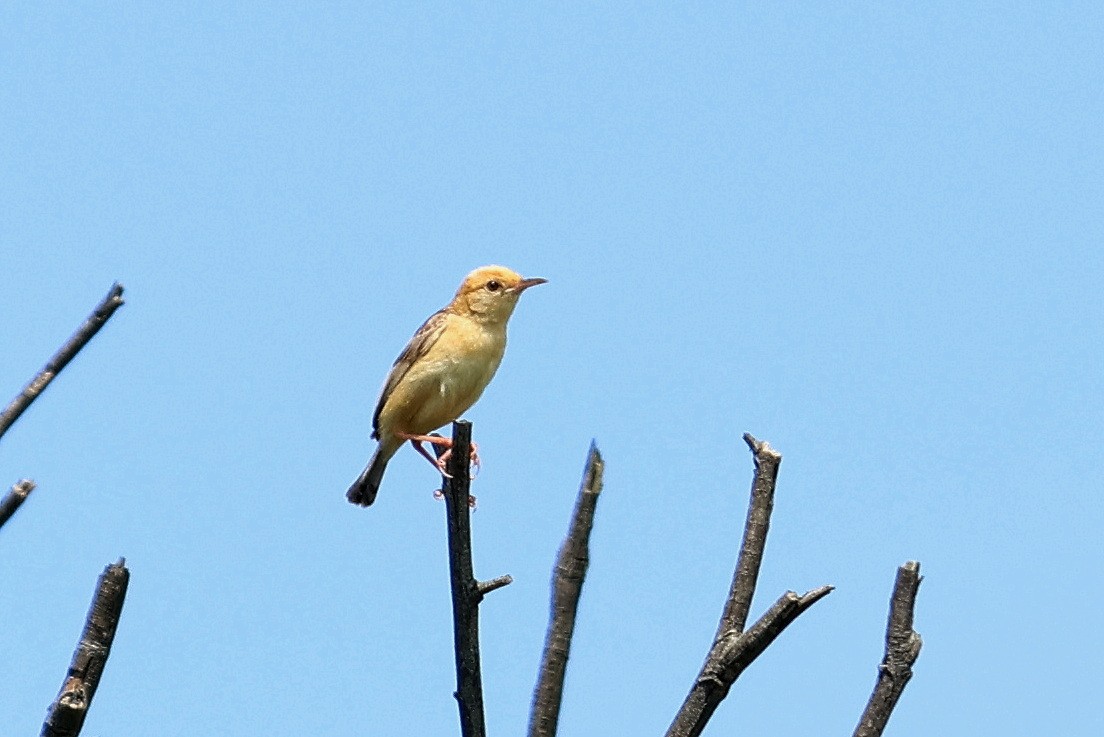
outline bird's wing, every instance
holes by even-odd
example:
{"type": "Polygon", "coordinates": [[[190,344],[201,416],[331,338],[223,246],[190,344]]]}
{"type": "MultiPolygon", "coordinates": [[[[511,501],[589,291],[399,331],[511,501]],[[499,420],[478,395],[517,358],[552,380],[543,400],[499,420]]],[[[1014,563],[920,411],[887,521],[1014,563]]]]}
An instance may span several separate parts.
{"type": "Polygon", "coordinates": [[[445,310],[440,310],[429,317],[416,332],[394,363],[380,396],[373,417],[373,438],[378,439],[379,420],[383,407],[395,388],[417,360],[427,354],[443,333],[447,322],[447,314],[445,310]]]}

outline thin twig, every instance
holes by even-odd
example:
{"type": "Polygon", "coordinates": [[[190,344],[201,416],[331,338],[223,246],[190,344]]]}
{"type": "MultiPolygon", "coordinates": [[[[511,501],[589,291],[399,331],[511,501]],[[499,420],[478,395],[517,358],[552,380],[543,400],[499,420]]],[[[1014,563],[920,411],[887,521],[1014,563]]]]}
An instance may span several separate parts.
{"type": "Polygon", "coordinates": [[[109,292],[79,328],[51,358],[45,366],[23,389],[9,404],[0,415],[0,438],[4,435],[21,415],[49,384],[96,334],[123,303],[123,286],[116,282],[109,292]]]}
{"type": "Polygon", "coordinates": [[[529,737],[552,737],[556,735],[565,674],[580,596],[589,563],[589,537],[593,527],[597,501],[602,488],[604,464],[596,445],[592,443],[588,456],[567,536],[560,549],[553,575],[550,617],[538,680],[533,699],[529,724],[529,737]]]}
{"type": "Polygon", "coordinates": [[[744,438],[754,454],[755,470],[744,535],[728,598],[723,609],[716,636],[701,670],[689,693],[667,732],[667,737],[697,737],[740,674],[804,611],[832,591],[832,586],[824,586],[800,595],[787,591],[748,631],[744,631],[764,551],[776,480],[781,456],[766,444],[745,433],[744,438]]]}
{"type": "Polygon", "coordinates": [[[507,574],[487,581],[482,581],[477,584],[480,596],[483,597],[487,594],[505,586],[513,582],[512,576],[507,574]]]}
{"type": "Polygon", "coordinates": [[[11,489],[0,502],[0,528],[4,525],[14,514],[34,489],[36,484],[31,480],[27,479],[23,479],[12,486],[11,489]]]}
{"type": "Polygon", "coordinates": [[[111,648],[122,609],[130,574],[123,558],[106,567],[98,582],[96,592],[92,601],[81,638],[77,646],[65,680],[57,698],[50,708],[41,732],[41,737],[76,737],[80,732],[98,685],[111,648]]]}
{"type": "Polygon", "coordinates": [[[915,605],[921,579],[919,562],[909,561],[898,568],[887,622],[885,655],[879,669],[877,681],[870,699],[854,733],[854,737],[879,737],[883,732],[891,714],[912,674],[912,667],[918,658],[922,645],[921,637],[913,628],[915,605]]]}
{"type": "MultiPolygon", "coordinates": [[[[486,732],[481,673],[478,618],[478,606],[485,594],[510,583],[510,577],[505,576],[481,583],[473,575],[470,517],[470,479],[471,423],[461,420],[453,423],[452,450],[446,469],[451,478],[444,479],[442,489],[445,501],[448,530],[448,547],[452,596],[457,677],[457,689],[453,696],[458,700],[462,737],[485,737],[486,732]]],[[[434,445],[440,456],[441,449],[434,445]]]]}

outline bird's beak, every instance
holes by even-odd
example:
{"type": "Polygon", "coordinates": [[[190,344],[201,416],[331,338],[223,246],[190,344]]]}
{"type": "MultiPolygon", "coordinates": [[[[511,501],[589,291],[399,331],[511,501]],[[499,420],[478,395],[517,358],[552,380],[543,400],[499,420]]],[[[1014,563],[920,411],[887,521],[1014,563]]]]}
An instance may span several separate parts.
{"type": "Polygon", "coordinates": [[[543,278],[529,278],[521,280],[514,288],[514,292],[520,293],[529,288],[538,285],[546,283],[548,281],[543,278]]]}

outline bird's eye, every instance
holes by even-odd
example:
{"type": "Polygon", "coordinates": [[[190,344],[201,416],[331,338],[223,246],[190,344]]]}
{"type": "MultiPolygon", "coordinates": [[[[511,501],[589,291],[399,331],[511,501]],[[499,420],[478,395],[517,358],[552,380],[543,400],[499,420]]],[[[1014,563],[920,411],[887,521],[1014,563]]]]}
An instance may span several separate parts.
{"type": "Polygon", "coordinates": [[[502,286],[500,282],[496,280],[490,280],[486,285],[487,289],[492,292],[498,291],[502,286]]]}

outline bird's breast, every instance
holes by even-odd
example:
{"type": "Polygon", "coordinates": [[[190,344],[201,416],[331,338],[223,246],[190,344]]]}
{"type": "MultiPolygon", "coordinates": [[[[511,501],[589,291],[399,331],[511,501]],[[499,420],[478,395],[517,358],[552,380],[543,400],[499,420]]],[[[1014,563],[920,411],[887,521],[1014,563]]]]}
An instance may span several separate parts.
{"type": "Polygon", "coordinates": [[[495,374],[504,354],[505,344],[505,331],[494,331],[462,318],[454,318],[447,327],[445,332],[426,355],[419,359],[408,375],[412,390],[408,407],[410,432],[422,434],[438,428],[458,418],[476,402],[495,374]]]}
{"type": "Polygon", "coordinates": [[[452,345],[441,350],[439,356],[434,356],[439,383],[438,391],[443,396],[455,396],[461,400],[473,394],[471,404],[477,399],[495,374],[504,354],[505,340],[495,340],[493,335],[482,334],[477,330],[461,330],[452,345]]]}

